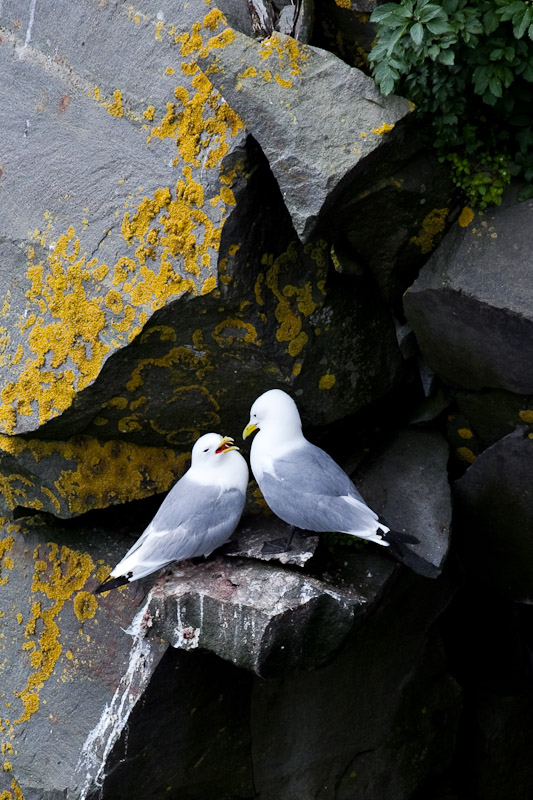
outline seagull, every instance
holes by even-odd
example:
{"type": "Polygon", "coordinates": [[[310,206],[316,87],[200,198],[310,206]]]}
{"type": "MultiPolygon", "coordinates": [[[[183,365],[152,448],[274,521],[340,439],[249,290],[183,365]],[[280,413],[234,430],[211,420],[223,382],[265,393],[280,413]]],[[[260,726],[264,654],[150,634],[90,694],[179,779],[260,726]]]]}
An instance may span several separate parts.
{"type": "Polygon", "coordinates": [[[114,568],[107,579],[95,589],[95,593],[100,593],[139,579],[150,574],[174,561],[179,561],[209,554],[227,541],[237,526],[244,508],[248,477],[248,466],[231,438],[215,433],[207,433],[198,439],[192,449],[190,468],[169,492],[152,521],[138,540],[114,568]]]}
{"type": "Polygon", "coordinates": [[[352,535],[385,546],[402,543],[419,543],[418,539],[408,534],[393,531],[378,519],[378,515],[368,506],[347,474],[325,451],[309,442],[303,435],[301,420],[296,404],[288,394],[279,389],[272,389],[259,396],[251,407],[250,420],[243,432],[243,439],[258,430],[251,447],[251,463],[252,471],[267,504],[276,515],[291,526],[288,538],[265,543],[263,553],[282,553],[289,549],[296,528],[316,532],[339,532],[352,535]]]}

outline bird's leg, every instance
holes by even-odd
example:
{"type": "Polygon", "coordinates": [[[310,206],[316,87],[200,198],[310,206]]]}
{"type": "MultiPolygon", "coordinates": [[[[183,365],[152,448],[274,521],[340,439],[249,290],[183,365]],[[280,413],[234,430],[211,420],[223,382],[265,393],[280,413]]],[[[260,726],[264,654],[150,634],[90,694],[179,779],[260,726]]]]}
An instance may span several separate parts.
{"type": "Polygon", "coordinates": [[[278,539],[263,543],[262,552],[264,554],[278,554],[290,551],[290,547],[296,531],[295,526],[290,526],[287,538],[278,539]]]}

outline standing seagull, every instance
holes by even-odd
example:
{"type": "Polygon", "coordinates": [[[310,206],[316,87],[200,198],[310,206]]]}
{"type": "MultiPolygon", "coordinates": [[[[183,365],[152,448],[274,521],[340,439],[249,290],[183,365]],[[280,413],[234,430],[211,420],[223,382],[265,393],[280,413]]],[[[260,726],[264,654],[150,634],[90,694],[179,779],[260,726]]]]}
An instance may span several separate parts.
{"type": "Polygon", "coordinates": [[[207,556],[214,550],[226,542],[237,526],[244,508],[248,477],[247,464],[230,437],[223,437],[216,433],[207,433],[197,440],[192,450],[190,468],[169,492],[152,521],[142,535],[110,573],[110,577],[95,589],[96,594],[144,577],[174,561],[179,561],[199,556],[207,556]]]}
{"type": "Polygon", "coordinates": [[[262,552],[273,553],[289,550],[295,528],[318,532],[339,532],[356,536],[384,546],[400,543],[418,543],[418,539],[408,534],[392,531],[378,520],[377,514],[369,508],[346,473],[325,451],[307,441],[303,435],[300,416],[295,403],[289,395],[277,388],[263,393],[252,405],[249,424],[243,430],[243,439],[259,429],[251,448],[251,467],[265,500],[274,513],[291,526],[288,539],[265,543],[262,552]]]}

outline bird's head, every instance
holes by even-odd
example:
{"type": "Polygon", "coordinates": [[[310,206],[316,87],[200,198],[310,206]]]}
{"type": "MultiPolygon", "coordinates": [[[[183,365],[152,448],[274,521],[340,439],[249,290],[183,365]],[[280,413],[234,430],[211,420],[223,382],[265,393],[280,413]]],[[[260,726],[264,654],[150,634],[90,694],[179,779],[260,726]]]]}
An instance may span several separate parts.
{"type": "Polygon", "coordinates": [[[207,433],[200,437],[193,446],[191,456],[191,464],[195,467],[203,465],[206,466],[213,466],[222,461],[225,454],[231,451],[240,449],[234,443],[233,438],[221,435],[217,433],[207,433]]]}
{"type": "Polygon", "coordinates": [[[259,396],[252,405],[250,413],[250,420],[243,432],[243,440],[256,430],[267,431],[269,437],[290,439],[301,435],[301,419],[296,404],[287,393],[279,389],[272,389],[259,396]]]}

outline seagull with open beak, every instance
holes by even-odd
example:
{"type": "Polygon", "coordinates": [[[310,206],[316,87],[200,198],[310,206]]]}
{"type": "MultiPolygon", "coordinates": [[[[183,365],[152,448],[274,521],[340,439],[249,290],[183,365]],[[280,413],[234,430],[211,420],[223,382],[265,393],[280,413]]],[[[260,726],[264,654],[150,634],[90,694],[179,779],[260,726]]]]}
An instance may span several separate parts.
{"type": "Polygon", "coordinates": [[[95,593],[100,593],[146,576],[174,561],[180,561],[199,556],[206,556],[226,542],[236,528],[244,508],[248,478],[248,467],[232,438],[215,433],[207,433],[197,440],[192,450],[190,468],[169,492],[152,521],[142,535],[110,573],[110,577],[96,588],[95,593]]]}

